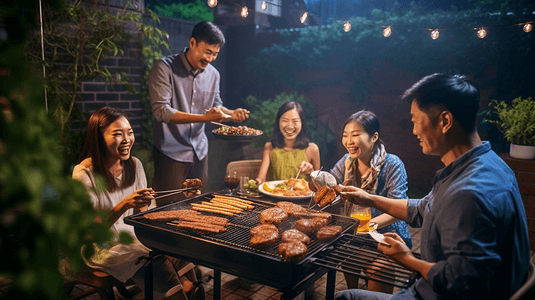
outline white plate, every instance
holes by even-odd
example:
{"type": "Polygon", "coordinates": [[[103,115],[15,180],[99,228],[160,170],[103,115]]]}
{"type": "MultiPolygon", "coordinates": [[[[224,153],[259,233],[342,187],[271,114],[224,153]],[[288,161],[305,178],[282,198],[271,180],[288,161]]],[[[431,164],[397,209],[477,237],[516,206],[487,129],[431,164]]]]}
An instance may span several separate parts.
{"type": "MultiPolygon", "coordinates": [[[[275,195],[269,192],[264,189],[264,185],[267,183],[262,183],[259,187],[258,189],[262,194],[279,199],[288,200],[301,200],[308,199],[313,195],[305,196],[291,196],[275,195]]],[[[270,184],[274,186],[274,185],[285,182],[287,180],[277,180],[275,181],[269,181],[270,184]]]]}

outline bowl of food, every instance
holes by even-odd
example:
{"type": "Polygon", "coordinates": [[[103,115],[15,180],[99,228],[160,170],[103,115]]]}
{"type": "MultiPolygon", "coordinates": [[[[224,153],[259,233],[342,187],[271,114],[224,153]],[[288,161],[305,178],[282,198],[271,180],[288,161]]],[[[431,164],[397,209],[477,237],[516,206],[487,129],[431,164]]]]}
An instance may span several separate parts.
{"type": "Polygon", "coordinates": [[[212,132],[216,138],[224,140],[239,142],[245,142],[249,143],[254,141],[264,134],[261,130],[256,129],[245,126],[220,126],[222,127],[212,130],[212,132]]]}

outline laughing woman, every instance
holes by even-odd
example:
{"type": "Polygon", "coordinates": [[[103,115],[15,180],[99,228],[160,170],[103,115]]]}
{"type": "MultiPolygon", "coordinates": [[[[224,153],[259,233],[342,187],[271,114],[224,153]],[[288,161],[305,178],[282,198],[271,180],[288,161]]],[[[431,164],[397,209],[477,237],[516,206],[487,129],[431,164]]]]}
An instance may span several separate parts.
{"type": "MultiPolygon", "coordinates": [[[[353,114],[343,124],[343,134],[342,143],[348,153],[343,156],[329,172],[333,175],[338,184],[348,185],[358,187],[368,192],[394,199],[407,199],[406,193],[407,189],[407,177],[403,162],[394,154],[387,153],[384,145],[380,138],[380,122],[374,113],[362,110],[353,114]]],[[[412,240],[406,223],[376,209],[372,207],[372,218],[370,222],[376,223],[378,227],[377,231],[382,233],[389,232],[394,232],[401,236],[410,249],[412,245],[412,240]]],[[[389,286],[370,280],[368,284],[368,290],[392,293],[393,286],[389,286]]],[[[351,275],[346,275],[347,285],[357,289],[358,278],[351,275]]],[[[344,214],[349,216],[353,205],[347,201],[344,205],[344,214]]]]}
{"type": "Polygon", "coordinates": [[[304,111],[301,105],[295,101],[290,101],[281,106],[278,111],[276,118],[272,140],[266,143],[264,147],[261,165],[256,181],[259,185],[267,180],[287,180],[295,177],[301,169],[300,178],[304,178],[315,170],[320,169],[320,155],[318,146],[310,141],[307,134],[307,129],[304,111]]]}
{"type": "MultiPolygon", "coordinates": [[[[135,140],[135,136],[128,120],[119,109],[104,107],[93,113],[89,120],[85,144],[80,157],[80,163],[75,166],[72,177],[85,184],[94,206],[97,210],[109,212],[107,220],[114,235],[114,242],[107,246],[103,247],[95,245],[95,254],[86,263],[89,267],[103,271],[124,282],[131,278],[143,291],[144,287],[144,266],[150,250],[141,244],[135,237],[133,227],[124,223],[124,217],[147,209],[153,199],[153,190],[148,188],[143,167],[139,159],[131,156],[131,150],[135,140]],[[134,238],[134,242],[128,245],[118,244],[117,239],[120,231],[126,231],[134,238]],[[96,179],[95,175],[101,176],[107,186],[102,186],[96,179]]],[[[179,278],[176,271],[190,263],[164,256],[158,256],[153,259],[154,269],[154,297],[162,299],[176,299],[187,300],[186,292],[192,289],[192,279],[179,278]]]]}

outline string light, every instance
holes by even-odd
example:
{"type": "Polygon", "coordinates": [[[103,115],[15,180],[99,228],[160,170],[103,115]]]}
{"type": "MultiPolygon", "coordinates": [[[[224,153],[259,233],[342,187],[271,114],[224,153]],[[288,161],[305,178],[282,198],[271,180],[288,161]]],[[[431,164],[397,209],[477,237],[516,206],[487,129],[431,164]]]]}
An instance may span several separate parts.
{"type": "Polygon", "coordinates": [[[245,18],[248,16],[248,8],[245,6],[243,6],[241,10],[241,15],[244,19],[245,18]]]}
{"type": "Polygon", "coordinates": [[[308,12],[305,11],[302,15],[300,19],[301,23],[304,23],[306,20],[308,16],[308,12]]]}
{"type": "Polygon", "coordinates": [[[482,26],[477,32],[477,37],[482,39],[482,38],[486,37],[487,32],[486,31],[482,26]]]}
{"type": "Polygon", "coordinates": [[[267,6],[266,2],[264,1],[262,1],[261,6],[260,6],[262,10],[266,10],[267,6]]]}
{"type": "Polygon", "coordinates": [[[436,40],[439,36],[439,31],[438,29],[434,29],[433,31],[432,29],[431,35],[430,35],[432,39],[436,40]]]}
{"type": "Polygon", "coordinates": [[[531,23],[526,23],[523,27],[523,31],[527,33],[531,31],[532,30],[532,26],[531,23]]]}
{"type": "Polygon", "coordinates": [[[208,6],[212,8],[216,6],[217,6],[218,2],[217,0],[208,0],[207,2],[208,6]]]}
{"type": "Polygon", "coordinates": [[[343,24],[343,29],[346,33],[347,32],[351,30],[351,23],[350,25],[349,21],[345,21],[344,26],[343,24]]]}
{"type": "Polygon", "coordinates": [[[383,32],[383,36],[385,37],[389,37],[391,35],[392,31],[391,26],[386,26],[388,27],[384,28],[383,32]]]}

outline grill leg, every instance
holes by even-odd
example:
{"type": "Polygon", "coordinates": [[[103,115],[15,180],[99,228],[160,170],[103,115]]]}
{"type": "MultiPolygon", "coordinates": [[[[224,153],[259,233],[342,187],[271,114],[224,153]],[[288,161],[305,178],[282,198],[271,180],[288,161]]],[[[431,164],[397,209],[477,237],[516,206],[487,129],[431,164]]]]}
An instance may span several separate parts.
{"type": "Polygon", "coordinates": [[[213,300],[220,300],[221,296],[221,271],[219,270],[214,269],[214,273],[213,294],[213,300]]]}
{"type": "Polygon", "coordinates": [[[334,298],[335,289],[336,281],[336,271],[334,270],[329,270],[327,274],[327,282],[326,291],[325,300],[333,300],[334,298]]]}
{"type": "Polygon", "coordinates": [[[144,268],[146,268],[145,273],[145,300],[152,300],[153,298],[153,259],[154,255],[153,251],[149,251],[149,262],[147,266],[144,268]]]}

